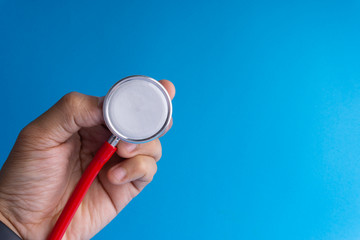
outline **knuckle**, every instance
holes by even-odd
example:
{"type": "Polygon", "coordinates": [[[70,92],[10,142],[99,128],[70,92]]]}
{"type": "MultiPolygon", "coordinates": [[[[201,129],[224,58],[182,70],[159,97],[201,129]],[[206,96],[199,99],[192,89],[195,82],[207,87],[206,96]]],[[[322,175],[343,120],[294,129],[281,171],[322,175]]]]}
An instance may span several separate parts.
{"type": "Polygon", "coordinates": [[[149,152],[151,156],[156,160],[154,161],[159,161],[162,155],[162,148],[161,143],[159,139],[156,139],[154,140],[150,142],[149,141],[149,145],[148,147],[150,152],[149,152]]]}
{"type": "Polygon", "coordinates": [[[18,135],[20,139],[21,138],[26,138],[31,137],[35,135],[39,135],[43,134],[42,131],[42,130],[34,121],[30,123],[22,129],[21,130],[18,135]]]}
{"type": "Polygon", "coordinates": [[[162,146],[160,140],[158,140],[157,143],[158,143],[157,146],[157,152],[155,160],[156,158],[156,161],[159,161],[161,159],[162,155],[162,146]]]}
{"type": "Polygon", "coordinates": [[[147,178],[150,183],[153,179],[157,171],[157,166],[155,163],[154,165],[147,173],[147,178]]]}
{"type": "Polygon", "coordinates": [[[28,150],[39,150],[46,145],[48,141],[46,137],[46,134],[42,128],[33,123],[30,123],[30,124],[24,127],[19,133],[17,139],[17,143],[21,144],[23,150],[27,149],[28,150]]]}
{"type": "Polygon", "coordinates": [[[155,160],[157,161],[161,161],[160,160],[162,156],[162,151],[160,151],[158,155],[157,155],[155,160]]]}
{"type": "Polygon", "coordinates": [[[147,156],[139,156],[138,159],[137,165],[136,167],[138,171],[145,174],[146,175],[154,175],[157,170],[157,166],[155,161],[154,158],[147,156]]]}
{"type": "Polygon", "coordinates": [[[150,175],[148,178],[148,182],[151,182],[153,180],[154,176],[155,175],[150,175]]]}
{"type": "Polygon", "coordinates": [[[70,92],[62,97],[61,102],[63,104],[67,107],[74,109],[78,108],[80,106],[83,99],[83,94],[82,94],[78,92],[70,92]]]}
{"type": "Polygon", "coordinates": [[[143,172],[143,173],[147,172],[149,168],[148,159],[146,156],[140,156],[139,158],[138,156],[138,160],[136,166],[136,167],[139,172],[143,172]]]}
{"type": "Polygon", "coordinates": [[[158,167],[157,169],[157,165],[158,164],[154,163],[154,168],[153,175],[155,175],[155,172],[156,174],[158,167]]]}
{"type": "Polygon", "coordinates": [[[30,135],[31,135],[31,128],[30,124],[26,126],[22,129],[21,130],[18,135],[20,139],[21,138],[25,138],[30,135]]]}

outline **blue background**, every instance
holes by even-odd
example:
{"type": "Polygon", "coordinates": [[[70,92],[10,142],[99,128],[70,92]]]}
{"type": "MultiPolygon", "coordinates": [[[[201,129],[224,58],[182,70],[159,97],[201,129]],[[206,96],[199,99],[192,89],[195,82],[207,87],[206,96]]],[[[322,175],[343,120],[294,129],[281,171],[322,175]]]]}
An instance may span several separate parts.
{"type": "Polygon", "coordinates": [[[0,80],[1,122],[0,160],[4,162],[21,128],[47,109],[66,93],[72,91],[101,96],[119,79],[128,75],[141,74],[173,80],[178,90],[174,102],[174,127],[163,139],[163,158],[153,182],[121,212],[117,218],[93,239],[350,239],[360,239],[360,1],[266,1],[262,0],[244,1],[62,1],[34,1],[0,0],[0,80]]]}

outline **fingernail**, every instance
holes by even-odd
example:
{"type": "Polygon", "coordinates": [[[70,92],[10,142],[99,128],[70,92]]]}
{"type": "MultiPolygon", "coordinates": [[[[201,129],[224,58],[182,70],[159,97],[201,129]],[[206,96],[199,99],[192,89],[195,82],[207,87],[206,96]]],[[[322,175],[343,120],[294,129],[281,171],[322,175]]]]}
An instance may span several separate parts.
{"type": "Polygon", "coordinates": [[[115,178],[117,181],[118,182],[120,183],[124,178],[125,177],[127,172],[125,171],[127,170],[122,167],[119,167],[113,170],[113,174],[115,178]]]}
{"type": "Polygon", "coordinates": [[[136,144],[130,143],[125,142],[124,145],[125,149],[129,152],[130,152],[134,151],[137,146],[136,144]]]}

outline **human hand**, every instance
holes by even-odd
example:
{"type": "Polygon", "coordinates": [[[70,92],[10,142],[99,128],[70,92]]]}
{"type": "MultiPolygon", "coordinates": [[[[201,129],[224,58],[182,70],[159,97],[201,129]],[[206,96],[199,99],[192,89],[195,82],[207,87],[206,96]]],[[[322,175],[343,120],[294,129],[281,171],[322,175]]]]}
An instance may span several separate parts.
{"type": "MultiPolygon", "coordinates": [[[[101,107],[101,98],[86,95],[78,93],[71,93],[66,95],[50,109],[23,129],[20,133],[16,142],[9,156],[0,172],[0,219],[23,239],[46,239],[56,222],[62,210],[86,167],[91,161],[97,150],[111,135],[110,131],[105,127],[101,107]]],[[[157,170],[156,162],[161,158],[161,146],[159,138],[150,142],[138,145],[122,142],[117,145],[117,152],[102,169],[90,188],[78,209],[63,239],[90,239],[114,218],[152,179],[157,170]]],[[[165,80],[159,82],[165,87],[172,99],[176,93],[172,82],[165,80]]]]}

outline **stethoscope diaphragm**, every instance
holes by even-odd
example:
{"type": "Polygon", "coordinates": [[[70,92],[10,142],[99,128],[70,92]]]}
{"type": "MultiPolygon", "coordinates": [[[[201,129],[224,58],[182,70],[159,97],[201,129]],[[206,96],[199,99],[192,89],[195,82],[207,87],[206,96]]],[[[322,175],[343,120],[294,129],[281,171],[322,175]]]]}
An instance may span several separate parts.
{"type": "Polygon", "coordinates": [[[120,80],[109,90],[104,100],[103,111],[105,122],[112,134],[124,141],[135,143],[141,143],[153,140],[161,135],[170,123],[172,111],[172,107],[171,100],[165,88],[157,81],[147,76],[135,75],[120,80]]]}

